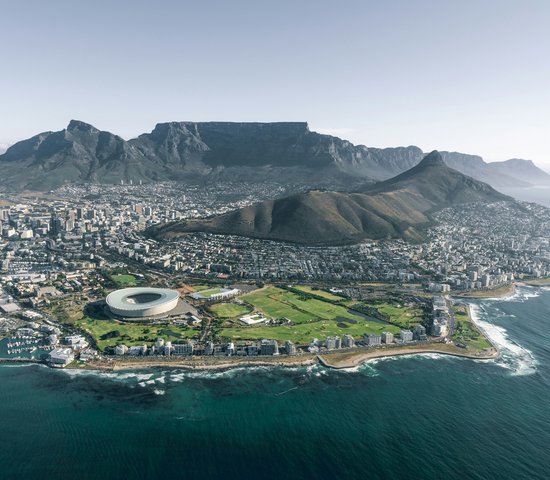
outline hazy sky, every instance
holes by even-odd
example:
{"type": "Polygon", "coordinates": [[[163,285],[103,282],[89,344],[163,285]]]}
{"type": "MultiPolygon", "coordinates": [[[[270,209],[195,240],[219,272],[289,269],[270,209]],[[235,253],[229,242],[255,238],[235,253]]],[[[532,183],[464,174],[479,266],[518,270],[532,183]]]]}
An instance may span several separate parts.
{"type": "Polygon", "coordinates": [[[100,0],[89,1],[0,0],[0,144],[9,144],[42,131],[62,129],[72,117],[128,138],[152,129],[157,122],[177,120],[278,121],[308,121],[312,129],[330,133],[370,146],[418,145],[426,151],[435,148],[481,154],[488,162],[516,157],[532,159],[549,169],[550,165],[550,0],[362,0],[182,1],[100,0]]]}

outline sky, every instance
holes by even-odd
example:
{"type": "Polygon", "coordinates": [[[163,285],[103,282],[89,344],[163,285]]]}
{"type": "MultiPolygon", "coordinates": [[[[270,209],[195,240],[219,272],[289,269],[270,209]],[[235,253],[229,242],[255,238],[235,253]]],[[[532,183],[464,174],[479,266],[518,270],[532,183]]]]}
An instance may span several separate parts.
{"type": "Polygon", "coordinates": [[[310,129],[343,137],[357,144],[379,147],[417,145],[427,152],[434,148],[482,155],[487,162],[524,157],[550,170],[550,1],[546,0],[329,0],[219,0],[182,1],[104,0],[85,1],[0,0],[0,148],[43,131],[63,129],[73,117],[128,139],[153,129],[156,123],[170,121],[308,121],[310,129]]]}

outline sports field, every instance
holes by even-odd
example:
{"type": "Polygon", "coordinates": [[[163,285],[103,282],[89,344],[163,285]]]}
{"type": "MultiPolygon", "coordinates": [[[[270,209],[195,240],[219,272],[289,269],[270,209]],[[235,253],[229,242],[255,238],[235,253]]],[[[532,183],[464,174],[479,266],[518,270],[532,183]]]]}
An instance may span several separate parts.
{"type": "Polygon", "coordinates": [[[199,292],[202,297],[205,298],[209,298],[212,296],[223,292],[223,289],[217,288],[212,288],[214,289],[204,290],[203,290],[199,292]]]}
{"type": "Polygon", "coordinates": [[[135,276],[128,274],[116,274],[118,275],[113,275],[112,274],[111,279],[116,283],[117,287],[121,288],[132,287],[137,285],[137,279],[135,276]]]}
{"type": "Polygon", "coordinates": [[[220,318],[227,319],[237,318],[247,314],[251,312],[251,308],[246,306],[234,303],[221,303],[213,305],[209,308],[216,316],[220,318]]]}
{"type": "Polygon", "coordinates": [[[200,285],[190,285],[194,290],[198,292],[200,291],[207,290],[213,288],[212,285],[202,284],[200,285]]]}

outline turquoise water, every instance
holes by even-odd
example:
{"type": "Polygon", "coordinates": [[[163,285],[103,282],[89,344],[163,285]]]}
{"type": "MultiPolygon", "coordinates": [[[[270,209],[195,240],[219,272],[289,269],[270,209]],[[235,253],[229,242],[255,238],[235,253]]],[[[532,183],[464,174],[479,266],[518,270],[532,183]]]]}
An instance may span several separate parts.
{"type": "Polygon", "coordinates": [[[260,368],[211,374],[156,370],[126,373],[95,373],[58,371],[39,366],[0,366],[0,479],[110,479],[195,478],[214,479],[255,478],[354,479],[550,479],[550,291],[523,288],[512,301],[480,301],[475,311],[484,327],[501,346],[504,355],[495,363],[429,355],[376,361],[351,372],[331,371],[319,367],[288,370],[260,368]]]}

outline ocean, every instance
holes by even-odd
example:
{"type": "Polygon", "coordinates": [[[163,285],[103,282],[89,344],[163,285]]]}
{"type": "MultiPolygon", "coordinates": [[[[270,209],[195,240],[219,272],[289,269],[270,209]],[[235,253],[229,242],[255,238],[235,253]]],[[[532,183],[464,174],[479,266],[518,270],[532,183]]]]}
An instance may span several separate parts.
{"type": "Polygon", "coordinates": [[[116,373],[53,370],[37,365],[0,367],[0,479],[152,479],[157,478],[222,479],[253,478],[272,479],[550,479],[550,289],[521,287],[512,299],[475,301],[474,311],[479,322],[503,352],[498,361],[480,361],[436,355],[422,355],[377,360],[350,371],[333,371],[322,367],[241,369],[215,373],[156,370],[116,373]]]}
{"type": "Polygon", "coordinates": [[[511,196],[518,200],[537,203],[546,207],[550,208],[550,187],[539,186],[541,187],[519,188],[505,188],[497,187],[497,191],[498,190],[503,193],[511,196]]]}

